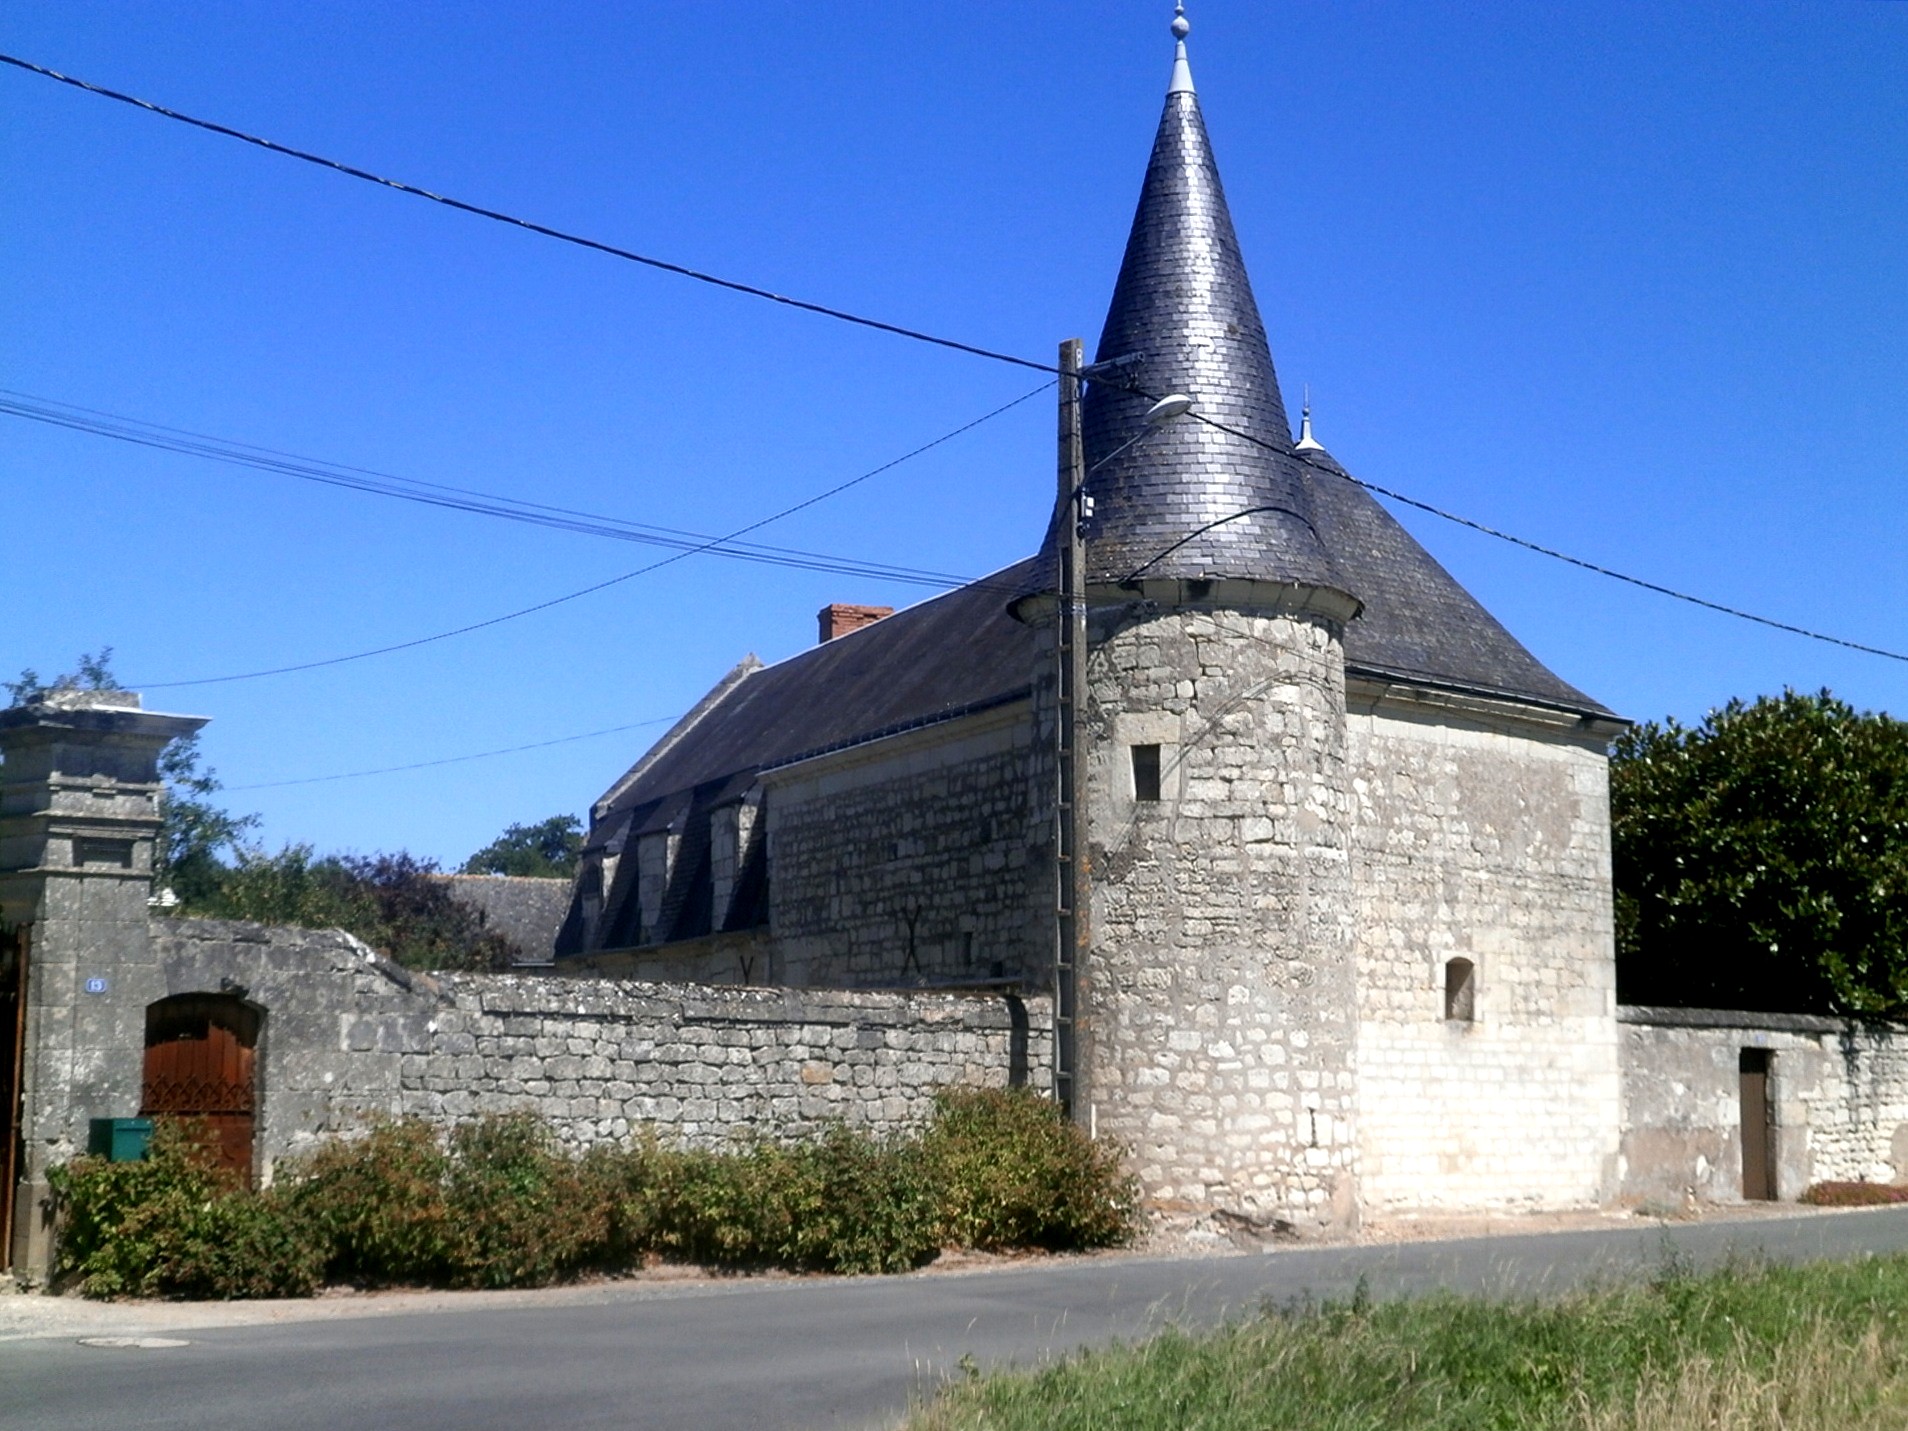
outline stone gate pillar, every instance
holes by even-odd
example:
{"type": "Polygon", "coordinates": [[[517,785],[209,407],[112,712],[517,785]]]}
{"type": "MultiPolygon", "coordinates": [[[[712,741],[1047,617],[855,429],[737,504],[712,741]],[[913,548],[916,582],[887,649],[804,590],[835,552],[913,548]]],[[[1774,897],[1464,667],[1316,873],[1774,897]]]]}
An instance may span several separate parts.
{"type": "Polygon", "coordinates": [[[136,1115],[140,1104],[145,1006],[165,993],[152,954],[148,917],[162,789],[157,763],[167,742],[200,729],[205,719],[144,711],[136,694],[113,691],[64,691],[0,712],[0,924],[25,931],[27,955],[19,1120],[21,1156],[9,1234],[14,1268],[34,1276],[47,1276],[52,1259],[46,1169],[85,1149],[90,1118],[136,1115]]]}

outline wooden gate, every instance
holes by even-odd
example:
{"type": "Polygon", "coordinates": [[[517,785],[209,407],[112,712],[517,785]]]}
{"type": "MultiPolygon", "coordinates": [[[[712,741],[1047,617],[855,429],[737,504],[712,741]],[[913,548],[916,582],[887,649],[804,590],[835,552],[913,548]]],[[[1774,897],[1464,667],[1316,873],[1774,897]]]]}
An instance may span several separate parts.
{"type": "Polygon", "coordinates": [[[202,1120],[221,1164],[250,1183],[253,1175],[256,1096],[255,1056],[260,1021],[259,1012],[236,997],[224,995],[181,995],[148,1006],[141,1116],[163,1115],[202,1120]]]}
{"type": "Polygon", "coordinates": [[[0,1271],[9,1267],[13,1238],[13,1212],[17,1184],[22,1175],[23,1127],[23,1072],[29,930],[25,926],[15,929],[0,927],[0,1271]]]}
{"type": "Polygon", "coordinates": [[[1775,1132],[1769,1089],[1771,1055],[1766,1049],[1742,1049],[1739,1058],[1739,1084],[1743,1162],[1743,1197],[1747,1200],[1773,1200],[1777,1199],[1775,1132]]]}

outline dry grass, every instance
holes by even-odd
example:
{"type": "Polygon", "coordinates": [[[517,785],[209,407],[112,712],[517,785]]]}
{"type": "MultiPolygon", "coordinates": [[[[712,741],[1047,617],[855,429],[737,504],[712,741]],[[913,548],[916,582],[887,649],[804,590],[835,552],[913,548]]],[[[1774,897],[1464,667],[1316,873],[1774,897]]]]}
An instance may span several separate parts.
{"type": "Polygon", "coordinates": [[[1672,1266],[1642,1287],[1611,1288],[1546,1302],[1491,1301],[1444,1296],[1371,1305],[1365,1301],[1273,1310],[1242,1324],[1194,1335],[1171,1329],[1138,1346],[1091,1352],[1037,1371],[981,1377],[950,1385],[910,1423],[910,1431],[1153,1431],[1389,1431],[1528,1431],[1878,1431],[1908,1427],[1908,1257],[1799,1268],[1736,1268],[1698,1278],[1672,1266]]]}
{"type": "Polygon", "coordinates": [[[1727,1358],[1696,1356],[1683,1363],[1673,1378],[1653,1379],[1640,1386],[1629,1404],[1601,1409],[1583,1408],[1582,1431],[1897,1431],[1908,1424],[1908,1386],[1897,1358],[1885,1351],[1880,1328],[1872,1327],[1851,1345],[1819,1323],[1806,1337],[1778,1348],[1765,1365],[1744,1348],[1727,1358]]]}

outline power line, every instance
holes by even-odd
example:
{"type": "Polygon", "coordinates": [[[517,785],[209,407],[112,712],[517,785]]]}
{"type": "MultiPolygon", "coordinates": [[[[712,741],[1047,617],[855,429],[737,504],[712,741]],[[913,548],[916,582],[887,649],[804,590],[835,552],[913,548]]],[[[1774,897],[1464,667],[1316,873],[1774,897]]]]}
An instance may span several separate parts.
{"type": "MultiPolygon", "coordinates": [[[[1607,578],[1721,614],[1805,638],[1908,664],[1908,654],[1846,639],[1720,603],[1583,559],[1450,511],[1315,461],[1303,453],[1290,449],[1289,454],[1314,471],[1353,484],[1375,494],[1518,547],[1607,578]]],[[[1190,415],[1214,428],[1273,452],[1288,453],[1285,449],[1193,410],[1190,415]]],[[[1209,525],[1218,525],[1266,509],[1251,508],[1209,525]]]]}
{"type": "MultiPolygon", "coordinates": [[[[463,212],[716,287],[891,335],[1043,373],[1059,374],[1056,366],[774,292],[440,194],[70,76],[16,56],[0,53],[0,62],[77,89],[275,153],[463,212]]],[[[1455,524],[1592,573],[1695,606],[1780,631],[1886,659],[1908,662],[1908,655],[1838,637],[1703,598],[1611,568],[1517,536],[1291,453],[1307,466],[1455,524]]],[[[207,684],[292,672],[401,650],[472,631],[574,599],[657,568],[652,566],[521,611],[441,634],[332,660],[226,677],[154,684],[152,688],[207,684]]],[[[1191,415],[1212,427],[1277,453],[1291,451],[1193,410],[1191,415]]],[[[1160,397],[1129,386],[1127,390],[1156,400],[1160,397]]]]}
{"type": "Polygon", "coordinates": [[[424,769],[485,759],[582,741],[612,734],[618,734],[675,721],[680,717],[664,716],[643,721],[504,748],[401,765],[321,776],[220,787],[230,793],[316,784],[424,769]]]}
{"type": "Polygon", "coordinates": [[[962,584],[966,578],[949,573],[863,561],[797,549],[747,542],[727,544],[707,535],[414,479],[261,447],[0,388],[0,414],[141,446],[419,504],[560,530],[804,570],[871,576],[911,584],[944,588],[962,584]]]}
{"type": "Polygon", "coordinates": [[[1022,404],[1053,385],[1049,381],[972,420],[874,468],[704,544],[694,546],[637,569],[501,615],[425,636],[341,656],[229,675],[162,682],[132,682],[143,689],[154,690],[222,684],[329,667],[427,645],[488,628],[573,601],[667,567],[690,556],[712,550],[837,495],[948,442],[1022,404]]]}
{"type": "Polygon", "coordinates": [[[763,287],[723,277],[445,195],[182,112],[74,77],[2,52],[0,61],[65,85],[290,158],[463,212],[687,279],[872,330],[1032,370],[1058,374],[1053,366],[776,292],[763,287]]]}

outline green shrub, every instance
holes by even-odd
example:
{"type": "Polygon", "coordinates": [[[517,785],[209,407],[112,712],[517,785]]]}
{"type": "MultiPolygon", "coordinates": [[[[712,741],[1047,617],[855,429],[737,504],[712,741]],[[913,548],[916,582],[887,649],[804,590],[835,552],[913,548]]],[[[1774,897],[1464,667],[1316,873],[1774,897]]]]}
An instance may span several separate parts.
{"type": "Polygon", "coordinates": [[[266,924],[345,929],[404,966],[421,969],[482,971],[507,967],[519,950],[487,926],[484,914],[458,902],[433,863],[402,853],[367,856],[318,854],[309,845],[289,845],[275,854],[245,849],[233,867],[213,866],[214,874],[191,885],[181,913],[190,916],[252,920],[266,924]]]}
{"type": "Polygon", "coordinates": [[[450,1276],[459,1285],[490,1287],[546,1285],[602,1259],[609,1240],[610,1204],[602,1187],[584,1175],[581,1161],[555,1151],[547,1125],[528,1113],[490,1117],[457,1127],[450,1137],[446,1193],[454,1228],[450,1276]]]}
{"type": "Polygon", "coordinates": [[[323,1284],[327,1257],[323,1236],[304,1218],[295,1204],[271,1192],[256,1195],[235,1189],[199,1206],[181,1227],[165,1261],[161,1289],[168,1296],[193,1299],[218,1299],[310,1296],[323,1284]]]}
{"type": "Polygon", "coordinates": [[[664,1150],[654,1154],[645,1190],[648,1249],[668,1259],[723,1266],[766,1265],[774,1260],[772,1250],[788,1242],[788,1210],[783,1188],[789,1174],[787,1151],[770,1143],[754,1143],[725,1153],[702,1150],[664,1150]]]}
{"type": "Polygon", "coordinates": [[[325,1280],[360,1285],[503,1287],[548,1284],[589,1268],[624,1269],[658,1258],[722,1267],[860,1273],[900,1271],[929,1261],[941,1246],[1068,1249],[1116,1245],[1137,1227],[1136,1195],[1112,1144],[1092,1142],[1031,1093],[967,1090],[941,1094],[934,1123],[920,1138],[881,1138],[837,1124],[806,1143],[748,1142],[725,1151],[665,1148],[651,1135],[575,1157],[555,1147],[547,1125],[527,1114],[486,1117],[456,1128],[447,1139],[420,1119],[385,1120],[282,1168],[278,1188],[256,1195],[223,1180],[197,1134],[162,1122],[147,1162],[116,1165],[82,1157],[57,1173],[66,1202],[61,1268],[88,1295],[256,1296],[307,1293],[325,1280]]]}
{"type": "Polygon", "coordinates": [[[938,1185],[942,1239],[949,1244],[991,1250],[1026,1248],[1077,1250],[1121,1245],[1131,1240],[1139,1228],[1137,1184],[1121,1168],[1122,1148],[1112,1141],[1090,1139],[1049,1101],[1027,1090],[950,1088],[936,1095],[936,1115],[923,1140],[923,1157],[938,1185]]]}
{"type": "Polygon", "coordinates": [[[931,1259],[938,1247],[932,1185],[911,1142],[880,1140],[837,1124],[814,1142],[790,1146],[759,1140],[728,1151],[666,1150],[649,1141],[627,1150],[609,1244],[626,1256],[637,1250],[674,1260],[726,1267],[780,1266],[788,1269],[854,1273],[904,1270],[931,1259]]]}
{"type": "Polygon", "coordinates": [[[844,1273],[880,1273],[906,1270],[931,1260],[939,1249],[936,1191],[931,1175],[912,1140],[881,1140],[836,1124],[816,1142],[795,1148],[789,1156],[790,1175],[782,1184],[789,1215],[789,1234],[778,1261],[797,1267],[844,1273]]]}
{"type": "Polygon", "coordinates": [[[251,1194],[218,1166],[202,1128],[181,1120],[159,1119],[145,1160],[119,1163],[83,1156],[52,1172],[62,1222],[55,1279],[99,1298],[150,1296],[219,1298],[310,1295],[321,1283],[326,1257],[323,1237],[293,1200],[275,1193],[251,1194]]]}
{"type": "Polygon", "coordinates": [[[433,1128],[417,1119],[377,1121],[362,1138],[330,1142],[286,1175],[297,1201],[321,1234],[328,1254],[328,1278],[368,1286],[439,1283],[447,1278],[454,1261],[454,1224],[446,1190],[450,1162],[433,1128]]]}

